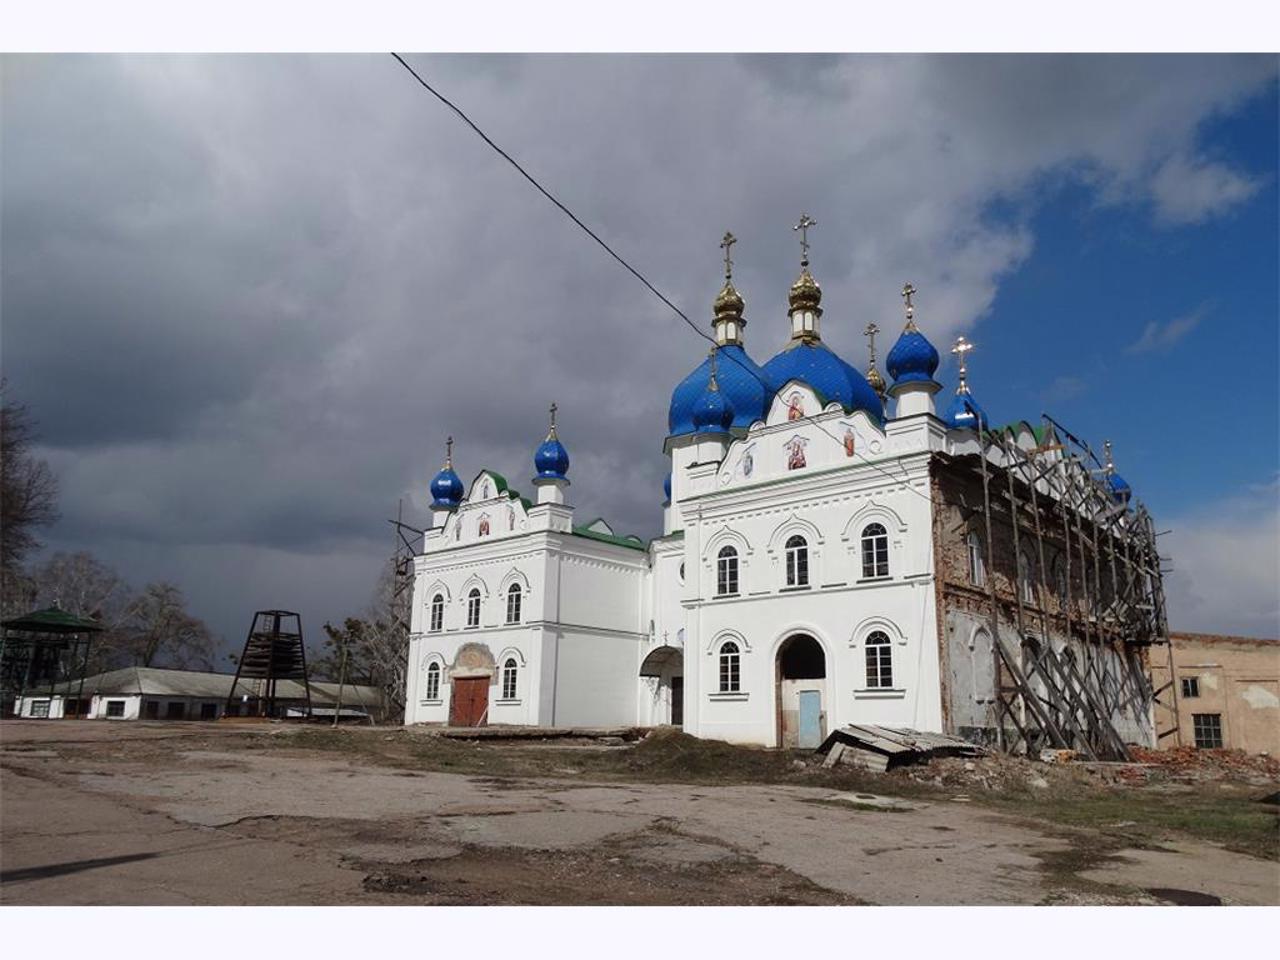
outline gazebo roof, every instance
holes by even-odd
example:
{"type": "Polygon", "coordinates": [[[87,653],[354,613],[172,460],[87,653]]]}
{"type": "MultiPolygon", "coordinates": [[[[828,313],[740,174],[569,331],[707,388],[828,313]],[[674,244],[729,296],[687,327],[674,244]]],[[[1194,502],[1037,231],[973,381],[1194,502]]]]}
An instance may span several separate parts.
{"type": "Polygon", "coordinates": [[[56,634],[68,634],[100,632],[105,628],[99,621],[76,616],[55,606],[35,611],[3,621],[2,625],[7,629],[33,633],[56,634]]]}

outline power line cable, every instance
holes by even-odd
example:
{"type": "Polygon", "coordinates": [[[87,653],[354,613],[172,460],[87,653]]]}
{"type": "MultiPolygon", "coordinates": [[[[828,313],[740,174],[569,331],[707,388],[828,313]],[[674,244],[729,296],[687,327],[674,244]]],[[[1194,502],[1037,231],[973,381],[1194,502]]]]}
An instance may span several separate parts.
{"type": "MultiPolygon", "coordinates": [[[[422,87],[454,113],[489,146],[515,168],[526,180],[678,316],[699,336],[718,348],[717,341],[704,331],[642,274],[611,247],[564,204],[545,188],[516,160],[493,140],[460,108],[437,90],[397,53],[392,51],[391,56],[404,67],[422,87]]],[[[893,482],[933,503],[933,497],[913,488],[904,478],[894,475],[855,451],[855,455],[893,482]]],[[[759,382],[769,395],[775,393],[773,387],[758,374],[740,362],[731,354],[723,355],[759,382]]],[[[844,441],[833,434],[815,420],[812,424],[838,444],[843,445],[844,441]]]]}

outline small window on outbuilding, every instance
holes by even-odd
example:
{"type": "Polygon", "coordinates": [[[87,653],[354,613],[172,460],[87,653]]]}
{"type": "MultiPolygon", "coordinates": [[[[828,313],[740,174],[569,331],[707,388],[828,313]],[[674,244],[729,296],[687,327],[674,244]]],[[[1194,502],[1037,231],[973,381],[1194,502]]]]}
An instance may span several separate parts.
{"type": "Polygon", "coordinates": [[[1221,714],[1193,714],[1193,729],[1195,746],[1200,749],[1219,749],[1223,747],[1223,741],[1221,723],[1221,714]]]}
{"type": "Polygon", "coordinates": [[[1185,698],[1198,698],[1200,695],[1199,690],[1198,677],[1185,677],[1181,679],[1181,696],[1185,698]]]}
{"type": "Polygon", "coordinates": [[[50,715],[50,707],[51,703],[49,699],[35,700],[31,702],[29,716],[33,718],[48,718],[50,715]]]}
{"type": "Polygon", "coordinates": [[[125,708],[126,704],[124,700],[108,700],[106,704],[106,717],[122,718],[125,713],[125,708]]]}

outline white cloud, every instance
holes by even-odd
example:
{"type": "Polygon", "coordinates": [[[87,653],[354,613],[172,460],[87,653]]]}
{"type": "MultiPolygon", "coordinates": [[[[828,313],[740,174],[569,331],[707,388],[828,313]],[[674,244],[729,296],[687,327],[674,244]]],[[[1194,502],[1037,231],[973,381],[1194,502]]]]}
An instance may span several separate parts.
{"type": "Polygon", "coordinates": [[[1192,331],[1200,322],[1208,312],[1207,306],[1203,305],[1190,312],[1163,323],[1156,321],[1150,321],[1146,324],[1140,337],[1127,348],[1128,352],[1136,353],[1162,352],[1170,349],[1192,331]]]}
{"type": "Polygon", "coordinates": [[[1172,557],[1174,570],[1164,579],[1171,630],[1280,638],[1280,504],[1275,495],[1275,485],[1251,486],[1246,493],[1217,501],[1181,517],[1161,518],[1161,526],[1169,525],[1173,531],[1161,539],[1161,551],[1172,557]]]}
{"type": "Polygon", "coordinates": [[[1189,156],[1180,152],[1168,158],[1157,170],[1151,181],[1151,192],[1158,221],[1170,225],[1197,223],[1225,212],[1253,196],[1262,185],[1261,178],[1247,176],[1221,163],[1189,156]]]}

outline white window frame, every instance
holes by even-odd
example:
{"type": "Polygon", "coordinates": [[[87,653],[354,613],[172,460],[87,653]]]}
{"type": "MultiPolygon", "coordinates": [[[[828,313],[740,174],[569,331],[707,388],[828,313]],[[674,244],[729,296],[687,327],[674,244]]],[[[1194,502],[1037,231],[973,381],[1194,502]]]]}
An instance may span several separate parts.
{"type": "Polygon", "coordinates": [[[885,630],[874,630],[868,634],[864,642],[865,653],[864,659],[866,690],[893,690],[893,640],[885,630]]]}
{"type": "Polygon", "coordinates": [[[984,545],[981,536],[975,531],[969,531],[966,540],[968,555],[970,584],[979,587],[985,586],[986,580],[984,545]]]}
{"type": "Polygon", "coordinates": [[[442,672],[438,661],[433,661],[428,664],[426,671],[425,688],[425,695],[424,699],[431,701],[435,701],[440,699],[441,676],[442,672]]]}
{"type": "Polygon", "coordinates": [[[787,539],[784,549],[785,563],[785,585],[789,588],[801,588],[810,586],[810,577],[809,548],[807,539],[799,534],[794,534],[787,539]]]}
{"type": "Polygon", "coordinates": [[[514,657],[508,657],[504,662],[502,670],[502,678],[501,699],[505,701],[512,701],[517,699],[518,691],[518,663],[514,657]]]}
{"type": "Polygon", "coordinates": [[[889,540],[887,527],[881,521],[872,521],[863,526],[860,536],[860,561],[863,580],[885,579],[890,576],[889,540]]]}
{"type": "Polygon", "coordinates": [[[477,629],[480,624],[480,616],[482,597],[479,587],[473,587],[468,593],[466,601],[467,603],[467,610],[466,629],[477,629]]]}
{"type": "Polygon", "coordinates": [[[434,633],[442,632],[443,626],[444,612],[445,602],[443,594],[437,592],[433,597],[429,606],[429,632],[434,633]]]}
{"type": "Polygon", "coordinates": [[[1198,681],[1200,677],[1196,676],[1182,677],[1180,685],[1181,693],[1181,697],[1186,699],[1199,698],[1200,694],[1198,681]]]}
{"type": "Polygon", "coordinates": [[[507,588],[506,605],[506,624],[512,624],[521,623],[523,591],[519,583],[513,583],[507,588]]]}
{"type": "Polygon", "coordinates": [[[729,640],[721,644],[718,653],[718,664],[719,668],[718,683],[718,694],[741,693],[741,649],[735,641],[729,640]]]}
{"type": "Polygon", "coordinates": [[[731,545],[726,545],[718,550],[716,563],[717,579],[717,585],[716,596],[738,596],[740,584],[740,559],[737,549],[731,545]]]}

